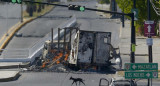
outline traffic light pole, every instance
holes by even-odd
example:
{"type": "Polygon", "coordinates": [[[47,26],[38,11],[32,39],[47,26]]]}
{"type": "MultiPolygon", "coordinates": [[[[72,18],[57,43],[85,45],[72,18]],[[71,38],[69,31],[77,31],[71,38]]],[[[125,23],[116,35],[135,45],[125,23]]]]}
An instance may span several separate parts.
{"type": "MultiPolygon", "coordinates": [[[[135,63],[135,49],[133,53],[133,50],[131,50],[131,61],[129,62],[134,63],[135,63]]],[[[135,37],[135,28],[134,23],[134,19],[133,17],[132,22],[133,24],[131,25],[133,25],[132,28],[133,30],[134,28],[134,31],[131,31],[131,36],[132,34],[134,38],[135,37]]],[[[132,39],[131,37],[131,43],[134,43],[132,44],[131,45],[131,49],[134,48],[135,48],[135,44],[136,44],[135,38],[132,39]]],[[[136,9],[136,0],[133,0],[133,8],[136,9]]],[[[132,83],[132,78],[131,81],[132,83]]]]}
{"type": "Polygon", "coordinates": [[[133,8],[137,9],[136,8],[136,0],[134,0],[133,3],[133,8]]]}
{"type": "Polygon", "coordinates": [[[23,4],[21,4],[21,24],[23,21],[23,4]]]}
{"type": "MultiPolygon", "coordinates": [[[[149,59],[149,63],[152,63],[152,45],[149,45],[148,47],[149,59]]],[[[150,7],[150,0],[147,0],[147,8],[148,16],[148,20],[151,20],[150,7]]],[[[148,86],[152,86],[152,79],[148,79],[148,86]]],[[[149,34],[148,38],[152,38],[150,34],[149,34]]]]}

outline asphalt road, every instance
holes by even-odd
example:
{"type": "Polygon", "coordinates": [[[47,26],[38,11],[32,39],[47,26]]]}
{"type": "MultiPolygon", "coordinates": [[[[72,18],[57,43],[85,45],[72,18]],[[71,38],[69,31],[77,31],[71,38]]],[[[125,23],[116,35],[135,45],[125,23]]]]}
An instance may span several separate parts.
{"type": "MultiPolygon", "coordinates": [[[[80,26],[80,29],[87,30],[95,31],[99,31],[112,32],[112,44],[116,47],[118,47],[119,41],[119,32],[121,24],[116,21],[118,20],[114,19],[107,19],[100,16],[95,13],[97,12],[89,11],[82,12],[76,11],[68,10],[68,8],[60,7],[55,7],[51,12],[45,15],[40,18],[37,19],[24,26],[24,27],[18,32],[23,34],[23,37],[13,37],[13,38],[10,42],[6,48],[7,49],[27,49],[33,46],[34,44],[48,33],[50,32],[51,28],[57,28],[57,26],[66,21],[70,16],[75,15],[80,26]]],[[[94,0],[87,1],[75,2],[64,3],[67,4],[76,4],[83,5],[87,7],[94,8],[96,8],[96,1],[94,0]]],[[[54,34],[57,34],[57,32],[54,32],[54,34]]]]}
{"type": "Polygon", "coordinates": [[[18,23],[20,20],[21,15],[20,12],[21,10],[20,5],[16,4],[9,3],[7,4],[0,4],[0,39],[9,29],[10,28],[14,25],[18,23]]]}
{"type": "MultiPolygon", "coordinates": [[[[69,73],[65,73],[49,72],[30,72],[24,73],[26,72],[22,73],[21,74],[21,75],[18,80],[13,81],[9,82],[0,82],[0,85],[3,86],[72,86],[70,85],[75,86],[76,86],[75,82],[73,85],[72,85],[73,81],[69,79],[71,78],[69,77],[77,78],[81,78],[85,84],[86,85],[84,85],[81,83],[80,82],[80,86],[99,86],[99,82],[101,78],[103,78],[107,79],[110,83],[111,79],[111,78],[115,77],[114,75],[110,74],[98,74],[94,73],[88,74],[69,73]]],[[[138,86],[147,86],[147,80],[143,79],[144,80],[141,80],[137,82],[138,86]]],[[[160,83],[154,80],[153,79],[152,86],[159,86],[160,83]]],[[[102,81],[103,85],[107,86],[108,82],[104,81],[102,81]]],[[[77,81],[77,86],[79,86],[79,82],[78,83],[77,81]]]]}
{"type": "MultiPolygon", "coordinates": [[[[0,84],[2,86],[71,86],[71,85],[73,81],[69,79],[71,78],[69,77],[78,78],[82,78],[84,83],[86,84],[84,85],[81,83],[80,83],[81,85],[80,86],[99,86],[99,82],[100,78],[108,78],[108,80],[110,80],[109,78],[113,77],[111,76],[113,75],[99,74],[81,74],[65,73],[55,73],[49,72],[51,73],[42,72],[44,73],[38,72],[34,73],[23,73],[21,77],[20,77],[18,81],[7,82],[1,83],[0,84]]],[[[76,86],[75,82],[72,86],[76,86]]],[[[79,83],[78,81],[77,86],[79,86],[79,83]]]]}

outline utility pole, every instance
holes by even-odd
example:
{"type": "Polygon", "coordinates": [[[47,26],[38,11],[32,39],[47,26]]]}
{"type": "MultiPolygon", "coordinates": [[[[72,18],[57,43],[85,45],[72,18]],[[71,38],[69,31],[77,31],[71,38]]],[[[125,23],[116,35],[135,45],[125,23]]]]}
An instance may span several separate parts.
{"type": "Polygon", "coordinates": [[[53,28],[51,28],[51,49],[53,49],[53,28]]]}
{"type": "MultiPolygon", "coordinates": [[[[114,2],[114,11],[116,11],[116,2],[117,1],[113,0],[114,2]]],[[[114,14],[114,17],[116,17],[116,14],[114,14]]]]}
{"type": "Polygon", "coordinates": [[[21,3],[21,24],[23,21],[23,5],[21,3]]]}
{"type": "Polygon", "coordinates": [[[136,0],[134,0],[134,4],[133,8],[136,9],[136,0]]]}
{"type": "MultiPolygon", "coordinates": [[[[131,60],[130,58],[131,62],[130,60],[131,63],[135,63],[135,49],[132,48],[135,48],[136,41],[135,32],[134,19],[132,20],[132,24],[131,37],[132,35],[131,40],[131,60]]],[[[133,0],[133,4],[134,2],[133,7],[134,8],[136,8],[136,0],[133,0]]],[[[133,14],[133,16],[134,16],[134,15],[133,14]]]]}
{"type": "MultiPolygon", "coordinates": [[[[125,26],[124,21],[125,23],[124,19],[124,15],[122,15],[122,25],[123,29],[125,26]]],[[[124,13],[124,6],[123,8],[123,12],[121,13],[124,13]]]]}
{"type": "MultiPolygon", "coordinates": [[[[148,17],[148,21],[151,20],[150,7],[150,0],[147,0],[147,11],[148,17]]],[[[152,63],[152,45],[149,45],[148,47],[149,59],[149,63],[152,63]]],[[[148,86],[152,85],[152,79],[148,79],[148,86]],[[151,84],[150,82],[151,80],[151,84]]],[[[149,34],[148,38],[152,38],[150,34],[149,34]]]]}

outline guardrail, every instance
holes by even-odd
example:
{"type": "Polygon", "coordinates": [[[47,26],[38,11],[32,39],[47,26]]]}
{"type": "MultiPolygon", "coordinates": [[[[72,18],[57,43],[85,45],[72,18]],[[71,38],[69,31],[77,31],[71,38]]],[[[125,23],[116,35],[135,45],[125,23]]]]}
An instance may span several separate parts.
{"type": "MultiPolygon", "coordinates": [[[[12,52],[7,52],[8,51],[13,51],[11,50],[3,49],[3,51],[6,51],[6,52],[3,52],[1,55],[0,62],[26,62],[30,61],[32,63],[35,59],[35,58],[40,56],[42,53],[42,51],[45,41],[50,40],[51,40],[51,32],[49,33],[44,37],[33,45],[31,48],[27,49],[17,49],[17,52],[15,48],[16,53],[12,52]],[[17,58],[15,58],[13,57],[17,56],[17,58]],[[13,53],[12,55],[9,53],[13,53]],[[22,58],[23,57],[27,57],[26,58],[22,58]],[[21,51],[26,51],[24,52],[21,51]],[[12,58],[9,57],[11,56],[12,58]],[[22,57],[20,58],[18,57],[22,57]]],[[[74,15],[71,17],[72,18],[63,23],[55,29],[57,29],[58,32],[58,28],[72,27],[76,25],[77,21],[75,15],[74,15]]],[[[58,37],[58,33],[54,35],[53,39],[57,39],[58,37]]],[[[63,30],[62,29],[60,33],[62,33],[65,31],[63,30]]],[[[61,36],[63,36],[62,34],[61,36]]]]}

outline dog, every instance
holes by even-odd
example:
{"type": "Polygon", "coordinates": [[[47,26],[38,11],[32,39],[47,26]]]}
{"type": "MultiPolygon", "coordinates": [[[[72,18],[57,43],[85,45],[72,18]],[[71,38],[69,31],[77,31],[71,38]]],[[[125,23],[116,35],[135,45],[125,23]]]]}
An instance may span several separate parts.
{"type": "Polygon", "coordinates": [[[76,85],[77,86],[77,82],[79,82],[79,86],[80,86],[80,83],[84,84],[84,86],[86,86],[83,79],[81,78],[73,78],[71,75],[70,80],[74,80],[73,81],[71,86],[75,83],[76,85]]]}

